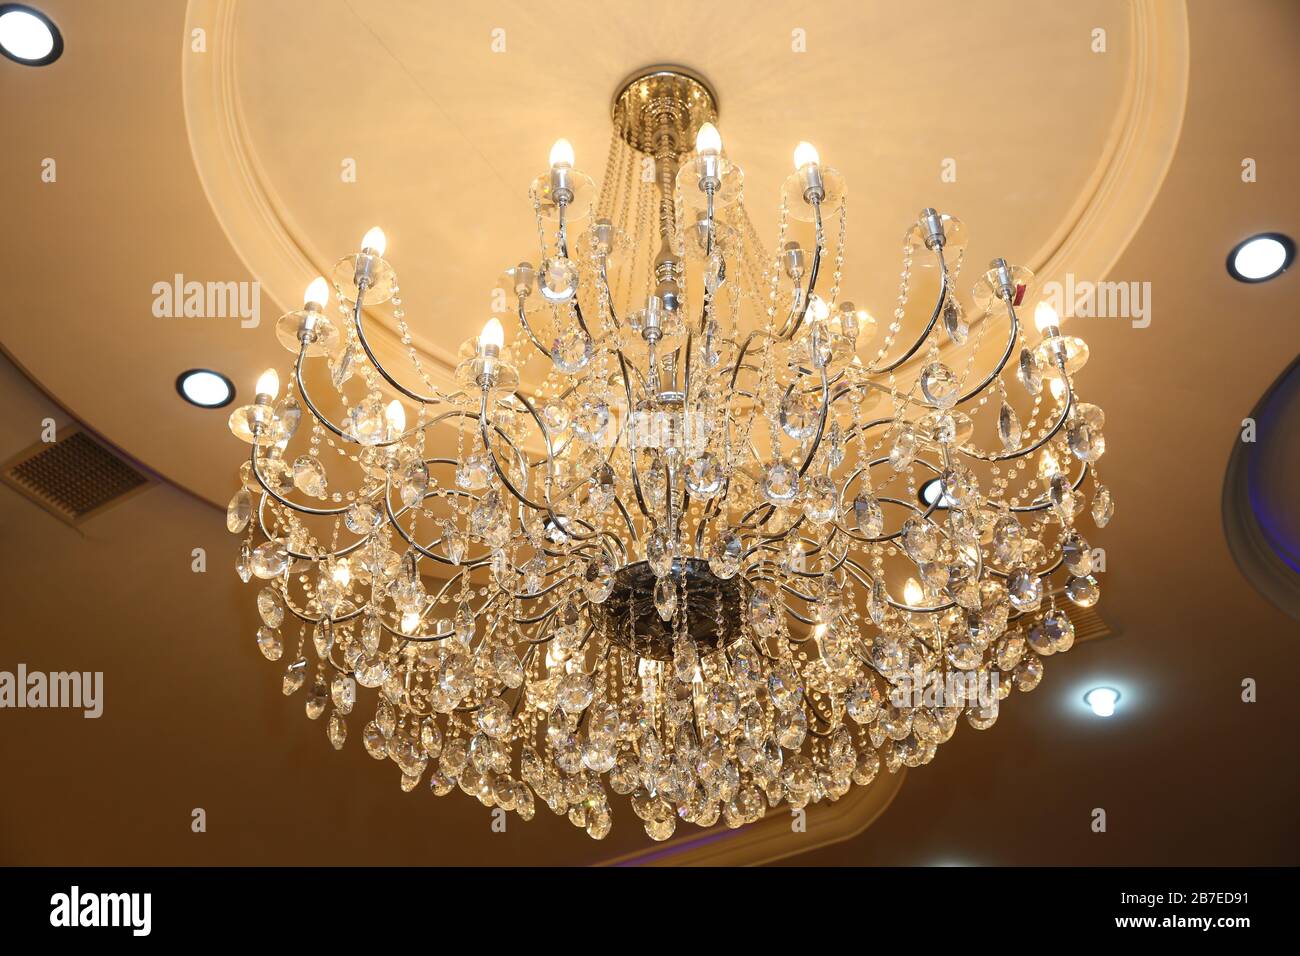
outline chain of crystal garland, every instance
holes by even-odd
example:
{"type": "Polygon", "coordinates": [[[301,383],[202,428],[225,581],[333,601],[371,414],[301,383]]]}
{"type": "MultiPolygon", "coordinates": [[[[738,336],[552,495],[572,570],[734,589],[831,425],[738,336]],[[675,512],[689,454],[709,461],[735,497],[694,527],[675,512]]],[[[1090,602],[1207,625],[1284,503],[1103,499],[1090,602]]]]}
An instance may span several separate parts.
{"type": "Polygon", "coordinates": [[[817,168],[828,195],[809,204],[806,167],[785,186],[774,256],[764,253],[741,201],[740,170],[725,160],[718,188],[701,197],[699,157],[638,154],[616,128],[598,197],[572,174],[573,200],[558,204],[545,175],[532,188],[541,264],[508,269],[498,293],[518,317],[521,334],[491,357],[502,375],[483,375],[484,341],[466,343],[461,391],[439,392],[419,362],[392,267],[373,249],[343,259],[333,276],[340,317],[309,309],[283,317],[281,341],[296,357],[286,394],[235,411],[231,428],[254,446],[227,514],[230,531],[246,535],[236,565],[241,579],[260,578],[258,648],[272,661],[298,636],[282,681],[286,696],[307,687],[306,711],[341,749],[360,686],[379,690],[361,739],[372,758],[396,762],[404,791],[426,780],[438,796],[456,789],[530,819],[538,798],[599,840],[613,824],[609,793],[626,794],[652,839],[668,839],[678,823],[743,825],[783,802],[798,808],[870,784],[879,770],[927,764],[963,717],[978,730],[995,723],[1000,698],[1038,685],[1044,657],[1070,648],[1074,629],[1057,602],[1096,603],[1092,550],[1075,526],[1091,473],[1093,520],[1104,527],[1112,506],[1093,465],[1104,450],[1101,410],[1076,401],[1072,374],[1087,359],[1086,345],[1047,322],[1041,343],[1027,345],[1015,310],[1031,275],[998,259],[972,291],[981,314],[970,324],[952,292],[965,240],[960,222],[927,210],[906,234],[897,307],[887,328],[839,298],[846,220],[843,189],[834,170],[817,168]],[[702,655],[684,630],[689,596],[679,568],[685,556],[706,559],[714,575],[751,585],[739,641],[702,655]],[[634,625],[596,616],[619,568],[642,559],[656,572],[655,606],[675,634],[671,661],[639,659],[614,632],[634,625]],[[366,338],[364,308],[387,301],[424,392],[406,385],[379,365],[366,338]],[[938,268],[940,291],[924,330],[907,348],[898,347],[915,268],[938,268]],[[304,386],[304,363],[321,356],[329,363],[333,419],[304,386]],[[426,457],[426,429],[456,427],[456,458],[426,457]],[[997,690],[994,699],[964,698],[950,675],[972,675],[997,690]],[[548,366],[534,395],[509,388],[532,359],[548,366]],[[901,701],[895,692],[918,680],[956,695],[901,701]],[[791,241],[791,218],[813,222],[810,248],[791,241]],[[290,452],[305,403],[310,413],[309,446],[290,452]],[[991,372],[976,373],[986,334],[996,350],[991,372]],[[829,265],[832,288],[820,298],[815,288],[829,265]],[[401,410],[384,409],[384,391],[397,393],[401,410]],[[941,478],[928,505],[920,483],[941,478]],[[679,297],[678,309],[664,309],[664,289],[679,297]],[[569,228],[588,220],[570,252],[569,228]],[[979,412],[996,397],[996,422],[979,412]],[[991,440],[973,440],[982,420],[991,440]],[[649,343],[647,321],[663,331],[649,343]]]}

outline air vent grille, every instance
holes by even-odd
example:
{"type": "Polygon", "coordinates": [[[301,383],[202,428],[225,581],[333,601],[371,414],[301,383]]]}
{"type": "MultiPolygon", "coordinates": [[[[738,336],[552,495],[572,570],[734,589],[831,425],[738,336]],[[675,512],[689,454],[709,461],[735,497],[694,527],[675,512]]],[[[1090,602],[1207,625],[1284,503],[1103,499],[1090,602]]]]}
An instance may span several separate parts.
{"type": "Polygon", "coordinates": [[[5,464],[0,476],[8,484],[33,501],[70,524],[78,524],[129,494],[146,486],[149,480],[127,462],[83,431],[74,427],[61,429],[62,435],[56,442],[35,444],[5,464]]]}

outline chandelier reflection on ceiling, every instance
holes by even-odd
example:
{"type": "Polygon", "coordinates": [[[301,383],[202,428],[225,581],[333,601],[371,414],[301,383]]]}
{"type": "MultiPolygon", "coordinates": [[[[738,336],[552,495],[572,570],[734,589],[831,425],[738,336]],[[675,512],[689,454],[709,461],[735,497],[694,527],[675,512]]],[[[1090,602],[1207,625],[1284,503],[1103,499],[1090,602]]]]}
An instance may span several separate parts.
{"type": "Polygon", "coordinates": [[[763,247],[743,205],[743,170],[722,152],[714,93],[700,77],[677,67],[636,73],[613,100],[614,134],[599,189],[561,139],[529,191],[539,237],[538,259],[505,269],[495,294],[514,330],[509,341],[497,316],[462,349],[455,390],[435,387],[413,344],[397,277],[378,228],[307,291],[304,307],[279,319],[276,336],[294,358],[283,398],[273,368],[258,382],[256,400],[231,414],[230,429],[253,448],[228,512],[229,530],[245,536],[236,565],[242,580],[260,579],[258,646],[274,662],[290,649],[283,693],[306,691],[306,710],[339,749],[355,721],[368,755],[397,765],[403,790],[461,791],[530,820],[539,799],[599,840],[612,826],[614,794],[626,795],[651,839],[666,840],[680,822],[738,827],[774,808],[833,800],[887,772],[928,763],[962,720],[981,731],[995,723],[1003,697],[1038,685],[1046,656],[1070,649],[1075,631],[1065,608],[1098,601],[1092,550],[1076,525],[1088,499],[1096,527],[1108,523],[1112,505],[1095,467],[1104,450],[1101,409],[1078,401],[1073,380],[1089,351],[1040,303],[1032,342],[1018,315],[1032,273],[998,258],[974,283],[968,312],[953,292],[966,242],[960,221],[927,208],[904,234],[897,306],[884,326],[840,295],[846,231],[846,183],[803,142],[781,191],[774,252],[763,247]],[[399,376],[380,363],[366,333],[366,310],[387,306],[412,366],[399,376]],[[914,284],[937,290],[922,331],[900,340],[914,284]],[[454,457],[430,450],[433,425],[456,442],[454,457]]]}

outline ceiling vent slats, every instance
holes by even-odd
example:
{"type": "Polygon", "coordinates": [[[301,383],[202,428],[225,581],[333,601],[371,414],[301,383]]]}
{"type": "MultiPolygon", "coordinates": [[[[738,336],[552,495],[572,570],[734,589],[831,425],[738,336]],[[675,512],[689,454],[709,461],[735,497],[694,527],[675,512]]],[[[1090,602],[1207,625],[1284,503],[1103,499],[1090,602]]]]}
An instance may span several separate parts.
{"type": "Polygon", "coordinates": [[[62,427],[58,441],[36,443],[5,463],[0,471],[0,479],[33,502],[69,524],[76,526],[148,485],[149,478],[115,452],[77,426],[62,427]]]}

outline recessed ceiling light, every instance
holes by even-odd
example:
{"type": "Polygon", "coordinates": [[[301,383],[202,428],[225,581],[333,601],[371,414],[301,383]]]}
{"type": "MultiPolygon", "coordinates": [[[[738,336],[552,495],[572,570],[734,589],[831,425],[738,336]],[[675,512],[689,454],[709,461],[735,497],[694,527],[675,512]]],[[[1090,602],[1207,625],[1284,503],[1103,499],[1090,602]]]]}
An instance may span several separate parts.
{"type": "Polygon", "coordinates": [[[1120,698],[1120,693],[1116,689],[1108,687],[1098,687],[1089,691],[1084,695],[1084,699],[1096,716],[1107,717],[1114,715],[1116,703],[1120,698]]]}
{"type": "Polygon", "coordinates": [[[46,65],[59,58],[63,50],[63,41],[59,30],[45,14],[29,6],[13,3],[0,3],[0,53],[17,63],[34,66],[46,65]]]}
{"type": "Polygon", "coordinates": [[[938,476],[924,483],[920,488],[918,494],[922,503],[926,505],[946,509],[953,505],[953,500],[942,491],[942,481],[938,476]]]}
{"type": "Polygon", "coordinates": [[[190,403],[203,408],[219,408],[229,404],[233,400],[235,392],[232,382],[225,376],[207,369],[191,369],[181,374],[177,379],[176,386],[178,393],[190,403]]]}
{"type": "Polygon", "coordinates": [[[1280,233],[1264,233],[1249,238],[1238,244],[1228,255],[1227,266],[1230,275],[1240,281],[1250,283],[1267,281],[1285,271],[1292,263],[1295,253],[1295,242],[1289,237],[1280,233]]]}

